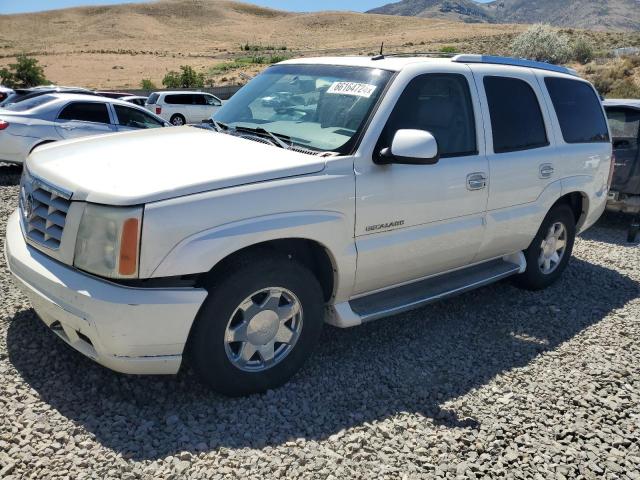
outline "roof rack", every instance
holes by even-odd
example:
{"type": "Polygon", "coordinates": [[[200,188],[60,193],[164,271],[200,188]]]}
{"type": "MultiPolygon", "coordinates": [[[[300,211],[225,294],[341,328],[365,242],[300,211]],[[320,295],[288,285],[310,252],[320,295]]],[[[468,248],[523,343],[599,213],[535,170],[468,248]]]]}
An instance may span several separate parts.
{"type": "Polygon", "coordinates": [[[516,66],[539,69],[544,70],[567,74],[574,76],[578,76],[578,73],[573,69],[544,62],[534,61],[524,59],[507,57],[483,55],[471,54],[454,55],[451,61],[461,63],[479,63],[516,66]]]}
{"type": "Polygon", "coordinates": [[[398,53],[385,53],[373,56],[371,60],[381,60],[387,57],[422,57],[445,58],[452,58],[458,54],[445,53],[443,52],[400,52],[398,53]]]}

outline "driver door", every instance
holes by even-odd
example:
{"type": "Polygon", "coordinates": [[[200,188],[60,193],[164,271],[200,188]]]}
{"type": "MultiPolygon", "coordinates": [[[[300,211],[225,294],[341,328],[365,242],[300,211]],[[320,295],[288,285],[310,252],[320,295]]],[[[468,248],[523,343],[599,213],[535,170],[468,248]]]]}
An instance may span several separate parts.
{"type": "Polygon", "coordinates": [[[390,145],[396,132],[402,129],[416,129],[430,131],[438,142],[440,159],[433,165],[376,165],[371,157],[356,159],[356,242],[358,257],[355,294],[359,295],[468,265],[473,262],[483,239],[488,195],[488,162],[485,155],[481,114],[472,74],[466,66],[452,66],[452,73],[428,73],[417,76],[410,80],[397,100],[373,152],[373,156],[390,145]]]}

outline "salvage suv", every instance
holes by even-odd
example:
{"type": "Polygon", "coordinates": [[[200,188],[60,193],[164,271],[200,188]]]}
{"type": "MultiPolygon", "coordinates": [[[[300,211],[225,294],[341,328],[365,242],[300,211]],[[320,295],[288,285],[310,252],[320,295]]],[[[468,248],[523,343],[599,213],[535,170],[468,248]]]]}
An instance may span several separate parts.
{"type": "Polygon", "coordinates": [[[448,59],[389,56],[290,60],[270,67],[237,93],[206,125],[128,133],[64,142],[38,149],[28,158],[21,182],[19,209],[8,219],[6,249],[8,265],[41,319],[68,344],[108,368],[134,374],[175,374],[186,357],[202,379],[215,390],[234,396],[267,390],[285,383],[301,366],[318,340],[324,322],[340,327],[350,327],[395,314],[511,276],[521,287],[536,290],[553,284],[568,264],[576,234],[590,227],[604,212],[612,170],[612,147],[603,108],[593,87],[566,68],[508,58],[464,55],[448,59]]]}

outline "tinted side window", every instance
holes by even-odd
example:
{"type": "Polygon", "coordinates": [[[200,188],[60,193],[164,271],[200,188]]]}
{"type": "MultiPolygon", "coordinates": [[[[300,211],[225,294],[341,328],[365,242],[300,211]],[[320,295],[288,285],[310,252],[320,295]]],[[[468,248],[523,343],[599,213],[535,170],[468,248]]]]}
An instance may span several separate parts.
{"type": "Polygon", "coordinates": [[[193,102],[192,95],[186,94],[181,94],[179,95],[167,95],[165,98],[165,102],[168,104],[191,105],[193,102]]]}
{"type": "Polygon", "coordinates": [[[487,97],[492,128],[494,152],[501,153],[538,148],[549,145],[543,117],[538,100],[534,91],[527,82],[513,78],[488,76],[483,79],[487,97]]]}
{"type": "Polygon", "coordinates": [[[207,105],[207,103],[206,99],[204,95],[196,94],[194,94],[193,97],[193,101],[195,105],[207,105]]]}
{"type": "Polygon", "coordinates": [[[561,78],[546,77],[545,82],[557,115],[565,143],[582,143],[609,142],[609,136],[606,121],[603,114],[600,101],[592,87],[585,82],[561,78]]]}
{"type": "Polygon", "coordinates": [[[68,105],[61,111],[58,118],[66,120],[74,120],[109,124],[110,122],[109,116],[106,104],[102,103],[80,102],[76,102],[68,105]]]}
{"type": "Polygon", "coordinates": [[[147,114],[139,110],[119,105],[114,105],[118,119],[119,124],[127,127],[143,129],[144,128],[155,128],[162,127],[163,124],[147,114]]]}
{"type": "Polygon", "coordinates": [[[377,150],[390,146],[396,132],[401,129],[419,129],[431,132],[438,142],[440,156],[444,158],[477,154],[475,123],[472,103],[467,80],[463,75],[453,74],[425,74],[415,78],[409,83],[400,97],[391,114],[379,141],[377,150]]]}

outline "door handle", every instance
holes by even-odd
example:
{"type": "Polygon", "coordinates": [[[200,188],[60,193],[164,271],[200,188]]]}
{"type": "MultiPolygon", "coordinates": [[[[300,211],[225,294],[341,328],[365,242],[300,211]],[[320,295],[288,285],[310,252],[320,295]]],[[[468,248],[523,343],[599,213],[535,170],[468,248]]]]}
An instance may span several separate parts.
{"type": "Polygon", "coordinates": [[[467,189],[471,191],[485,189],[487,182],[487,175],[483,172],[470,173],[472,174],[467,175],[467,189]]]}
{"type": "Polygon", "coordinates": [[[539,170],[539,178],[542,179],[546,179],[551,178],[554,173],[554,168],[552,164],[544,164],[540,165],[539,170]]]}

